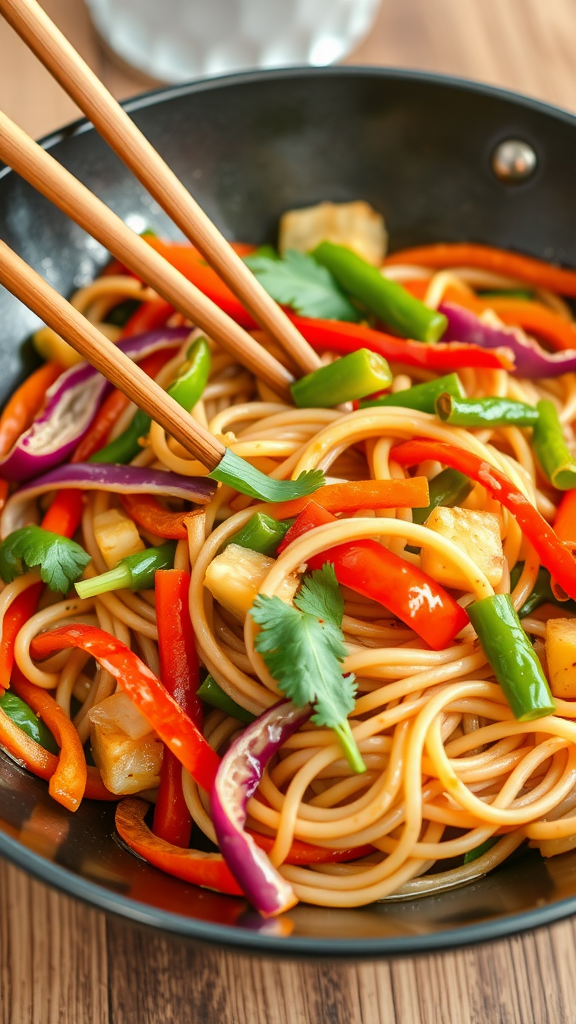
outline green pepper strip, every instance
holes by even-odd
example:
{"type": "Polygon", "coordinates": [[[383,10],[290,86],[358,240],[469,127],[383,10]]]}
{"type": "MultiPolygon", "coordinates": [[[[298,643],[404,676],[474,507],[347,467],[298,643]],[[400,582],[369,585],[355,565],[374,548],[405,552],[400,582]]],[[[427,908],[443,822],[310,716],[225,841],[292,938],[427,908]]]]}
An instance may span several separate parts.
{"type": "Polygon", "coordinates": [[[387,362],[383,357],[367,349],[362,348],[318,369],[294,382],[290,389],[295,405],[301,408],[332,407],[347,401],[359,399],[389,387],[392,381],[392,375],[387,362]]]}
{"type": "Polygon", "coordinates": [[[451,373],[430,381],[374,399],[368,399],[360,402],[360,408],[388,406],[411,408],[423,412],[435,414],[435,401],[440,394],[446,393],[458,398],[465,398],[461,383],[457,373],[451,373]]]}
{"type": "Polygon", "coordinates": [[[540,400],[536,406],[540,417],[534,427],[533,438],[533,445],[539,462],[545,475],[555,488],[562,490],[569,490],[576,487],[576,460],[571,454],[565,441],[555,405],[551,400],[540,400]]]}
{"type": "MultiPolygon", "coordinates": [[[[530,595],[517,613],[520,619],[530,615],[544,603],[551,603],[558,607],[571,611],[576,612],[576,601],[571,600],[563,601],[558,600],[551,588],[551,580],[549,571],[541,566],[538,571],[537,579],[530,595]]],[[[511,571],[510,578],[510,589],[514,591],[524,567],[524,562],[518,562],[511,571]]]]}
{"type": "Polygon", "coordinates": [[[23,700],[15,694],[7,691],[0,698],[0,707],[11,720],[29,737],[53,754],[59,754],[59,748],[52,733],[45,724],[23,700]]]}
{"type": "Polygon", "coordinates": [[[135,591],[154,587],[155,575],[156,571],[173,568],[176,548],[176,541],[169,541],[163,544],[129,556],[121,560],[116,567],[96,577],[80,581],[75,584],[78,595],[82,598],[92,597],[102,593],[120,589],[128,589],[135,591]]]}
{"type": "Polygon", "coordinates": [[[255,721],[256,716],[243,708],[225,693],[211,675],[208,675],[200,687],[196,692],[197,696],[206,703],[220,710],[242,722],[249,724],[255,721]]]}
{"type": "Polygon", "coordinates": [[[467,427],[495,427],[512,425],[519,427],[534,426],[539,417],[537,409],[523,402],[500,397],[474,398],[459,398],[447,393],[441,393],[436,400],[435,407],[436,413],[441,420],[451,425],[467,427]]]}
{"type": "Polygon", "coordinates": [[[555,704],[538,658],[528,638],[512,605],[509,594],[496,594],[468,605],[467,611],[488,660],[516,719],[520,721],[531,721],[554,713],[555,704]]]}
{"type": "Polygon", "coordinates": [[[263,513],[256,513],[238,533],[228,538],[223,547],[231,543],[256,551],[264,555],[272,556],[276,554],[278,546],[284,538],[294,520],[288,520],[281,522],[263,513]]]}
{"type": "Polygon", "coordinates": [[[412,508],[413,522],[423,525],[433,510],[439,506],[452,507],[461,503],[472,491],[474,484],[468,476],[456,470],[448,468],[443,470],[429,482],[429,490],[430,504],[425,508],[412,508]]]}
{"type": "MultiPolygon", "coordinates": [[[[195,340],[187,351],[186,358],[176,378],[167,390],[169,395],[189,412],[201,397],[208,379],[210,368],[210,352],[207,341],[203,336],[195,340]]],[[[116,438],[104,447],[92,455],[88,461],[117,464],[128,464],[141,450],[140,440],[149,433],[152,418],[141,410],[137,410],[128,427],[116,438]]]]}
{"type": "Polygon", "coordinates": [[[324,241],[312,253],[317,262],[326,267],[345,291],[360,302],[386,324],[405,337],[424,342],[437,342],[446,329],[447,317],[426,306],[399,284],[384,277],[376,267],[363,260],[348,248],[324,241]]]}

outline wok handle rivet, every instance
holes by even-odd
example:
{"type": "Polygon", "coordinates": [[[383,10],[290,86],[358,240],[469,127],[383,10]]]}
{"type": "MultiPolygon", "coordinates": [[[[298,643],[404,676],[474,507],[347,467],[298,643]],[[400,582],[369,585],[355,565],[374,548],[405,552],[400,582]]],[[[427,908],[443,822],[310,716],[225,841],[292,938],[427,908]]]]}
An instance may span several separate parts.
{"type": "Polygon", "coordinates": [[[501,181],[513,184],[527,180],[535,171],[537,164],[537,157],[533,147],[521,139],[507,139],[498,144],[492,155],[492,168],[495,174],[501,181]]]}

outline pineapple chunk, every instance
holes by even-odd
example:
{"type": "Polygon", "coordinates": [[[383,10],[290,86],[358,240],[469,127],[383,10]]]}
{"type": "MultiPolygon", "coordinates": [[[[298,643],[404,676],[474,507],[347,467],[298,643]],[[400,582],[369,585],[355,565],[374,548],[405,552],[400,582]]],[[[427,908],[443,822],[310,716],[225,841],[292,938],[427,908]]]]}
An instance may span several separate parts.
{"type": "Polygon", "coordinates": [[[88,716],[92,723],[109,726],[113,726],[122,730],[133,740],[140,739],[153,731],[153,727],[135,705],[128,695],[123,691],[119,690],[99,703],[89,711],[88,716]]]}
{"type": "Polygon", "coordinates": [[[96,542],[109,569],[113,568],[125,557],[145,550],[145,545],[141,539],[134,521],[119,509],[111,509],[94,517],[93,523],[96,542]]]}
{"type": "Polygon", "coordinates": [[[545,645],[551,691],[555,697],[564,698],[576,698],[576,619],[557,618],[546,621],[545,645]]]}
{"type": "MultiPolygon", "coordinates": [[[[451,508],[439,506],[432,511],[426,522],[427,527],[450,540],[467,553],[494,587],[501,581],[504,567],[504,559],[500,531],[500,518],[492,513],[465,509],[458,507],[451,508]]],[[[445,586],[460,589],[468,589],[469,585],[463,574],[440,554],[431,548],[422,547],[421,564],[423,571],[445,586]]]]}
{"type": "MultiPolygon", "coordinates": [[[[261,585],[275,560],[250,549],[231,543],[209,565],[205,575],[204,584],[218,602],[242,622],[251,607],[261,585]]],[[[299,585],[299,577],[292,573],[283,583],[276,595],[286,602],[290,603],[299,585]]]]}
{"type": "Polygon", "coordinates": [[[89,712],[91,744],[94,760],[100,770],[105,787],[117,795],[129,795],[158,786],[163,753],[163,744],[151,727],[125,694],[119,692],[107,698],[89,712]]]}
{"type": "Polygon", "coordinates": [[[386,254],[387,244],[387,235],[383,218],[366,202],[358,201],[347,203],[324,202],[311,207],[288,211],[281,217],[279,233],[279,249],[281,253],[292,248],[306,253],[312,250],[324,240],[349,247],[369,263],[380,266],[386,254]]]}

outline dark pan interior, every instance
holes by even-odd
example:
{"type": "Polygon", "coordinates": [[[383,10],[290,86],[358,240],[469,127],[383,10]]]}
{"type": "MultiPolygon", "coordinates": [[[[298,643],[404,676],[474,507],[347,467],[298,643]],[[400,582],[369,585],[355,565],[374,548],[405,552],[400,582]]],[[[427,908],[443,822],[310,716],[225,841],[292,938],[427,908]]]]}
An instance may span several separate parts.
{"type": "MultiPolygon", "coordinates": [[[[251,74],[157,92],[127,104],[136,121],[228,237],[257,242],[272,239],[280,213],[289,207],[331,200],[366,199],[385,214],[392,248],[429,241],[468,239],[512,247],[534,255],[576,266],[576,192],[572,173],[576,162],[576,120],[567,114],[504,93],[436,77],[368,69],[345,68],[251,74]],[[498,181],[489,163],[495,146],[506,138],[522,138],[534,147],[538,160],[537,171],[527,183],[511,186],[498,181]]],[[[553,920],[576,911],[576,852],[544,862],[537,853],[526,852],[493,874],[466,887],[419,901],[392,902],[346,911],[299,906],[288,915],[294,926],[290,936],[279,935],[275,923],[262,924],[242,901],[195,889],[160,873],[130,855],[114,836],[112,808],[86,801],[74,816],[50,800],[46,785],[0,754],[0,852],[45,880],[96,905],[139,922],[201,940],[270,953],[313,956],[375,956],[436,948],[498,936],[553,920]]],[[[92,279],[108,257],[104,249],[11,172],[0,172],[0,236],[65,295],[92,279]]],[[[175,236],[173,225],[90,127],[80,122],[45,141],[52,154],[137,230],[150,226],[161,234],[175,236]]],[[[34,365],[35,357],[25,340],[38,321],[19,303],[0,288],[0,402],[34,365]]]]}

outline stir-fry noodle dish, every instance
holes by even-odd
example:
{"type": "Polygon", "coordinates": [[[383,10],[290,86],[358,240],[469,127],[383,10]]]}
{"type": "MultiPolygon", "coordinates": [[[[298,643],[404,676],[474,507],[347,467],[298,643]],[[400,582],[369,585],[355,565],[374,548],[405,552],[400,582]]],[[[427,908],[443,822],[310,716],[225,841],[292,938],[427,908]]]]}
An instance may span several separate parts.
{"type": "Polygon", "coordinates": [[[548,859],[576,846],[576,348],[576,271],[472,241],[389,251],[383,217],[362,201],[287,211],[280,221],[277,248],[236,243],[234,248],[318,356],[318,368],[306,374],[256,322],[195,248],[146,234],[146,240],[292,373],[291,399],[279,396],[116,260],[71,303],[219,440],[242,473],[218,478],[45,326],[33,338],[42,363],[17,389],[0,415],[0,746],[19,764],[46,781],[51,797],[72,814],[84,799],[112,801],[119,841],[158,870],[229,896],[244,897],[264,916],[279,915],[299,901],[338,909],[431,894],[483,876],[528,844],[548,859]]]}

